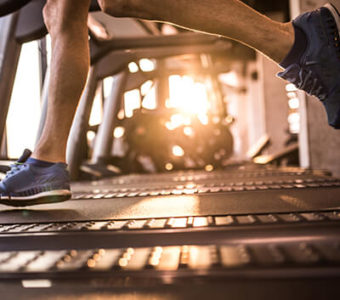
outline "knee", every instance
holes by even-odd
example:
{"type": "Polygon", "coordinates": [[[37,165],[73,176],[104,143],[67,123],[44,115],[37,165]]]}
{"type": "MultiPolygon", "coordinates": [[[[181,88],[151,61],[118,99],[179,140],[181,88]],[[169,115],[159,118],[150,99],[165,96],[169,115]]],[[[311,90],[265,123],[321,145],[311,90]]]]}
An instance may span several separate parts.
{"type": "Polygon", "coordinates": [[[43,9],[43,16],[45,24],[49,32],[51,32],[53,26],[57,16],[57,14],[56,9],[57,11],[56,5],[56,1],[48,0],[45,5],[43,9]]]}
{"type": "Polygon", "coordinates": [[[51,35],[57,34],[63,32],[68,32],[74,29],[76,30],[79,25],[81,26],[86,24],[89,4],[89,0],[74,1],[64,0],[47,0],[43,10],[43,15],[46,26],[51,35]]]}

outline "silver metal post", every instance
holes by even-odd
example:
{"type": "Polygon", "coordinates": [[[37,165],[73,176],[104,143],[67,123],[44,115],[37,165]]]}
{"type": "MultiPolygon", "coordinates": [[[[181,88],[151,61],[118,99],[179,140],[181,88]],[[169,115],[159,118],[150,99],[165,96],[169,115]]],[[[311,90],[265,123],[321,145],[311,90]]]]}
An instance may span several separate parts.
{"type": "Polygon", "coordinates": [[[98,79],[96,75],[96,66],[90,68],[87,83],[79,104],[71,129],[68,141],[66,156],[69,167],[70,175],[73,180],[77,178],[79,173],[79,168],[84,157],[84,143],[86,143],[87,131],[88,128],[90,115],[94,98],[98,84],[98,79]]]}
{"type": "Polygon", "coordinates": [[[15,31],[18,19],[18,15],[19,14],[15,13],[5,17],[0,18],[0,93],[1,97],[0,102],[0,141],[2,141],[4,134],[8,111],[13,87],[18,63],[21,49],[21,45],[15,41],[15,31]]]}
{"type": "Polygon", "coordinates": [[[113,75],[113,80],[111,93],[109,97],[105,100],[104,104],[103,119],[97,133],[93,152],[92,163],[98,163],[101,158],[109,156],[111,151],[113,139],[113,132],[116,124],[116,118],[119,108],[120,108],[121,98],[123,95],[128,74],[128,70],[124,70],[124,71],[114,76],[113,75]]]}

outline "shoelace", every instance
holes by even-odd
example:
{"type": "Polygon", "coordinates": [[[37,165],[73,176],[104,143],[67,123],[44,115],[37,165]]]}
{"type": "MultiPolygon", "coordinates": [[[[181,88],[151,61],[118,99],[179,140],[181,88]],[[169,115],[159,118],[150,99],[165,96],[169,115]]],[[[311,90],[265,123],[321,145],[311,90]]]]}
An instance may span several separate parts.
{"type": "Polygon", "coordinates": [[[305,91],[309,94],[318,97],[322,101],[327,98],[326,90],[323,85],[318,78],[318,76],[310,69],[308,67],[318,63],[314,61],[310,61],[303,65],[294,64],[290,66],[283,72],[278,75],[285,79],[294,84],[297,88],[305,91]]]}
{"type": "MultiPolygon", "coordinates": [[[[305,91],[309,94],[317,97],[321,100],[325,100],[327,96],[324,92],[324,88],[323,86],[312,70],[308,70],[306,69],[302,66],[300,69],[298,76],[298,79],[295,83],[296,87],[305,91]]],[[[308,65],[316,64],[316,62],[309,62],[308,65]]]]}
{"type": "Polygon", "coordinates": [[[11,169],[7,172],[6,173],[5,179],[6,178],[8,178],[12,176],[17,173],[17,172],[21,170],[21,168],[26,166],[26,164],[19,163],[15,163],[11,165],[10,166],[11,169]]]}

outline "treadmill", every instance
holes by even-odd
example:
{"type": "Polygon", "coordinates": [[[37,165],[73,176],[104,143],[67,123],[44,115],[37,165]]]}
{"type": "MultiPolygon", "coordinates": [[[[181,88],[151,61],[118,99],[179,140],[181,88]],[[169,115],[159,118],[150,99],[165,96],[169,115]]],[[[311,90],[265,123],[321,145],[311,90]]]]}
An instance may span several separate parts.
{"type": "Polygon", "coordinates": [[[249,163],[230,164],[220,171],[188,170],[156,174],[132,174],[92,181],[74,182],[72,186],[73,198],[65,203],[21,208],[0,206],[0,290],[2,299],[75,299],[103,299],[110,298],[133,299],[262,299],[266,298],[285,299],[335,299],[339,297],[340,259],[340,180],[321,170],[311,170],[294,167],[280,167],[273,165],[260,165],[249,163]]]}

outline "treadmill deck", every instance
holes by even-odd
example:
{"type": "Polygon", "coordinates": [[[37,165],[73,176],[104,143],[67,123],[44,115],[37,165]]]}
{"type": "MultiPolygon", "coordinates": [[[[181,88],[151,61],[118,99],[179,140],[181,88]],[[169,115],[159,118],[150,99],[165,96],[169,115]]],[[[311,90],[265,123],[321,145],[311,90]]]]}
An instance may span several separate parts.
{"type": "MultiPolygon", "coordinates": [[[[10,282],[14,287],[22,289],[27,284],[48,285],[56,294],[72,290],[68,282],[73,282],[75,287],[107,288],[122,289],[126,295],[137,289],[145,289],[157,299],[162,299],[162,293],[157,291],[158,287],[170,288],[170,296],[192,296],[194,292],[184,288],[193,284],[199,289],[206,285],[206,293],[214,285],[214,291],[226,292],[231,281],[235,285],[246,280],[262,282],[256,295],[261,295],[261,289],[269,288],[266,283],[275,281],[282,289],[288,281],[321,283],[327,278],[329,283],[340,277],[340,181],[326,173],[298,169],[239,166],[222,171],[208,172],[196,171],[172,173],[160,175],[129,175],[93,182],[73,183],[73,199],[59,204],[50,204],[21,209],[13,209],[3,206],[0,215],[0,282],[10,282]]],[[[329,286],[329,292],[335,293],[338,287],[336,284],[329,286]]],[[[306,295],[308,285],[295,295],[306,295]]],[[[44,297],[38,291],[33,297],[44,297]]]]}

